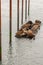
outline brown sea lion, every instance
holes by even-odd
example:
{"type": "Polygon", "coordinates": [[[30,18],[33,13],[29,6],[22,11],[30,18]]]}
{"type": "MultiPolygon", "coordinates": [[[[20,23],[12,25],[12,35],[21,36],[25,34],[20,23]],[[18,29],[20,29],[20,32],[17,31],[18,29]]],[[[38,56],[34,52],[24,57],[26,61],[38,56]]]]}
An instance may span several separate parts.
{"type": "Polygon", "coordinates": [[[32,30],[31,29],[27,31],[24,30],[24,33],[28,36],[26,37],[33,38],[35,36],[32,30]]]}
{"type": "Polygon", "coordinates": [[[31,28],[33,23],[31,22],[33,21],[28,21],[26,24],[22,25],[21,29],[25,28],[29,28],[27,29],[31,28]]]}
{"type": "Polygon", "coordinates": [[[20,30],[16,33],[16,37],[27,37],[31,38],[35,37],[35,35],[39,27],[40,27],[41,21],[37,20],[36,19],[34,24],[33,25],[32,21],[30,21],[23,25],[20,30]]]}
{"type": "Polygon", "coordinates": [[[42,21],[36,20],[35,19],[35,23],[34,23],[32,28],[30,29],[33,31],[37,31],[37,29],[39,29],[41,22],[42,21]]]}

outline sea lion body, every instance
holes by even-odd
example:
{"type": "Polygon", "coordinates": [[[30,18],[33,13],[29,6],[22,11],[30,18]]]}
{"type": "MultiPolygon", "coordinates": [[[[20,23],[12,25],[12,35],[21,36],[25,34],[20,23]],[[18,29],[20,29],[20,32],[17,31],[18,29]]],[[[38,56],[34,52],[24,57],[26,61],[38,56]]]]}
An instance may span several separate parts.
{"type": "Polygon", "coordinates": [[[19,37],[17,38],[22,37],[26,37],[31,38],[35,37],[35,35],[37,31],[40,27],[41,21],[37,20],[36,19],[34,24],[33,25],[32,21],[28,21],[26,24],[22,25],[20,30],[16,33],[16,37],[19,37]]]}

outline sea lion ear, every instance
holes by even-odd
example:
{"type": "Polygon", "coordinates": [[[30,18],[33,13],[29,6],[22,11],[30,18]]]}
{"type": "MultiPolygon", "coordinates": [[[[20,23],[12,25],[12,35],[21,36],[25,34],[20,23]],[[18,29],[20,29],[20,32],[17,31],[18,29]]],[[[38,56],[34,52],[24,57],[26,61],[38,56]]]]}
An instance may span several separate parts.
{"type": "Polygon", "coordinates": [[[27,24],[33,24],[33,22],[32,21],[28,21],[27,24]]]}

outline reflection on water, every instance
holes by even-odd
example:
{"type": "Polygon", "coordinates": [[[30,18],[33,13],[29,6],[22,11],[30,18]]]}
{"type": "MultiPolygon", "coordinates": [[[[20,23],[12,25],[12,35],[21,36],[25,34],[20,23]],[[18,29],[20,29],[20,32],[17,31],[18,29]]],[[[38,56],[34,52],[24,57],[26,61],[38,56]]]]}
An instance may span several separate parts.
{"type": "Polygon", "coordinates": [[[8,61],[7,65],[12,65],[12,57],[13,59],[12,52],[12,46],[10,46],[8,51],[8,55],[7,58],[8,56],[8,61]]]}
{"type": "MultiPolygon", "coordinates": [[[[24,39],[24,38],[20,39],[14,37],[15,36],[15,32],[16,32],[16,24],[17,22],[16,21],[17,19],[16,18],[17,18],[17,16],[15,16],[17,13],[16,13],[16,8],[17,8],[15,4],[16,4],[16,2],[17,0],[13,0],[13,18],[12,18],[12,45],[11,46],[9,45],[9,18],[7,14],[8,14],[9,8],[7,8],[10,5],[8,4],[9,3],[9,0],[6,1],[6,0],[2,0],[2,64],[0,63],[0,65],[43,65],[43,24],[41,25],[41,29],[39,30],[38,34],[36,35],[35,40],[32,39],[32,40],[29,40],[29,39],[24,39]],[[7,2],[8,2],[8,3],[7,2]],[[15,5],[15,6],[14,5],[15,5]],[[4,6],[4,7],[3,7],[4,6]]],[[[30,19],[34,21],[35,19],[39,19],[39,20],[43,21],[43,7],[42,7],[43,6],[43,0],[36,1],[36,0],[31,0],[31,4],[30,4],[30,16],[31,18],[30,19]]],[[[20,1],[21,1],[21,0],[20,1]]]]}

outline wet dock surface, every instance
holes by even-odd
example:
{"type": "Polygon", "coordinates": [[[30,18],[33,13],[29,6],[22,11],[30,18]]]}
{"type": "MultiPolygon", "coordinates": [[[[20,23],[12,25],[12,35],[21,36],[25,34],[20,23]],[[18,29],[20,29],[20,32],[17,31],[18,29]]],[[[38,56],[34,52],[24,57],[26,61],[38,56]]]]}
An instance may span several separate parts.
{"type": "MultiPolygon", "coordinates": [[[[7,0],[2,0],[2,64],[0,65],[43,65],[43,1],[41,0],[37,1],[35,0],[31,0],[30,5],[30,11],[29,20],[32,20],[34,23],[34,20],[38,19],[42,21],[41,27],[38,33],[35,38],[35,40],[32,39],[32,40],[22,38],[22,39],[15,38],[16,28],[17,30],[16,26],[17,28],[16,22],[17,24],[17,16],[15,15],[17,15],[16,11],[17,13],[16,9],[17,11],[17,5],[16,7],[17,2],[16,1],[18,0],[13,0],[13,12],[12,16],[13,14],[12,19],[12,44],[10,47],[9,42],[9,11],[8,13],[9,9],[8,7],[9,5],[9,1],[8,0],[6,1],[7,0]]],[[[20,1],[21,3],[21,0],[20,1]]]]}

